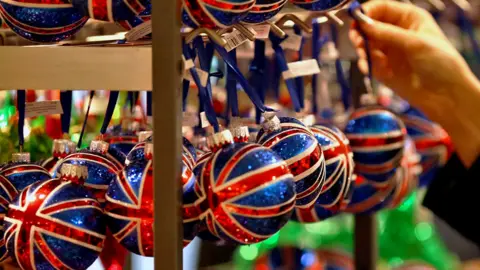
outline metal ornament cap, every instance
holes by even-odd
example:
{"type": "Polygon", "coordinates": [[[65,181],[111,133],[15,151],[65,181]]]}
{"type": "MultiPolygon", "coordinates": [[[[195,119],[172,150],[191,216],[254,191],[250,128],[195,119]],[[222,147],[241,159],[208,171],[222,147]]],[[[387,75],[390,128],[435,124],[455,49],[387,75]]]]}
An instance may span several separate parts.
{"type": "Polygon", "coordinates": [[[234,126],[230,128],[231,133],[233,137],[233,140],[238,143],[239,142],[248,142],[250,137],[250,135],[249,130],[247,126],[234,126]]]}
{"type": "Polygon", "coordinates": [[[91,151],[100,153],[104,154],[108,152],[109,147],[109,143],[105,142],[106,141],[97,140],[93,140],[90,144],[90,149],[91,151]]]}
{"type": "Polygon", "coordinates": [[[150,160],[153,158],[154,147],[153,143],[146,143],[145,145],[144,154],[145,152],[145,157],[150,160]]]}
{"type": "Polygon", "coordinates": [[[12,161],[15,162],[22,162],[29,163],[31,161],[30,154],[31,153],[25,152],[20,152],[18,153],[13,153],[12,156],[12,161]]]}
{"type": "Polygon", "coordinates": [[[268,113],[264,113],[263,116],[264,116],[264,120],[261,125],[262,125],[262,128],[267,132],[271,132],[282,129],[281,128],[280,125],[281,123],[279,119],[276,115],[268,113]]]}
{"type": "Polygon", "coordinates": [[[207,138],[207,144],[209,148],[213,151],[215,151],[226,145],[235,143],[234,142],[233,136],[230,130],[224,130],[219,132],[218,132],[211,135],[207,138]]]}
{"type": "Polygon", "coordinates": [[[60,171],[60,179],[63,180],[70,181],[79,184],[84,184],[85,181],[88,177],[88,168],[85,166],[78,165],[74,164],[64,163],[61,168],[60,171]]]}
{"type": "Polygon", "coordinates": [[[76,144],[73,142],[69,140],[65,139],[55,139],[53,142],[52,150],[53,154],[53,156],[62,158],[69,154],[76,152],[76,144]]]}
{"type": "Polygon", "coordinates": [[[150,137],[153,135],[153,131],[140,131],[138,134],[138,138],[140,143],[141,142],[145,141],[150,137]]]}

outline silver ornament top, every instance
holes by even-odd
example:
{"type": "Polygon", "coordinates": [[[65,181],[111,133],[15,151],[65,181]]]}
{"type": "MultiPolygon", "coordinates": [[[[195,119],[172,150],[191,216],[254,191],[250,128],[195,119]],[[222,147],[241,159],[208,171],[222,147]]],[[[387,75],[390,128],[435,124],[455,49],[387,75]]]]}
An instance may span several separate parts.
{"type": "Polygon", "coordinates": [[[145,141],[150,137],[153,135],[153,131],[140,131],[139,133],[138,131],[138,136],[139,142],[141,142],[145,141]]]}
{"type": "Polygon", "coordinates": [[[207,138],[207,144],[210,149],[213,150],[217,149],[223,146],[228,144],[232,144],[234,142],[232,134],[230,130],[225,130],[218,132],[211,135],[207,138]]]}
{"type": "Polygon", "coordinates": [[[15,162],[25,162],[29,163],[31,161],[30,154],[29,152],[21,152],[17,153],[13,153],[12,156],[12,161],[15,162]]]}
{"type": "Polygon", "coordinates": [[[78,165],[74,164],[64,163],[61,168],[60,171],[60,177],[64,179],[75,181],[82,180],[84,181],[88,176],[88,168],[85,166],[78,165]]]}
{"type": "Polygon", "coordinates": [[[237,141],[237,139],[239,139],[246,142],[249,138],[249,130],[247,126],[233,126],[235,127],[230,128],[230,130],[235,141],[237,141]]]}
{"type": "Polygon", "coordinates": [[[54,156],[61,157],[63,157],[69,154],[76,152],[76,144],[73,142],[69,140],[63,139],[55,139],[53,142],[52,151],[54,156]]]}
{"type": "Polygon", "coordinates": [[[262,128],[267,132],[272,132],[278,130],[280,130],[281,127],[280,126],[281,123],[279,119],[275,114],[269,113],[264,113],[263,116],[264,116],[264,120],[261,125],[262,125],[262,128]]]}
{"type": "Polygon", "coordinates": [[[145,156],[148,159],[152,159],[153,157],[154,147],[153,143],[146,143],[145,146],[144,150],[145,156]]]}
{"type": "Polygon", "coordinates": [[[92,140],[90,144],[90,150],[94,152],[103,153],[107,153],[107,152],[109,148],[109,143],[105,142],[106,141],[96,140],[92,140]]]}

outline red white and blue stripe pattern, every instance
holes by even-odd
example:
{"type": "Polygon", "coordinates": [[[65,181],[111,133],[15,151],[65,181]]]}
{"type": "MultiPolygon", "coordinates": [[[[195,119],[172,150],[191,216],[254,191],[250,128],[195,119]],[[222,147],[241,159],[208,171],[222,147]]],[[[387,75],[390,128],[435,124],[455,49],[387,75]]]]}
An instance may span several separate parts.
{"type": "Polygon", "coordinates": [[[8,255],[5,243],[4,236],[4,218],[7,213],[9,205],[18,193],[17,189],[16,189],[8,179],[1,175],[0,176],[0,262],[8,258],[8,255]]]}
{"type": "Polygon", "coordinates": [[[213,29],[218,28],[226,28],[240,22],[247,14],[251,10],[255,3],[255,0],[183,0],[183,4],[182,19],[185,24],[193,28],[202,27],[213,29]]]}
{"type": "Polygon", "coordinates": [[[146,142],[153,142],[153,139],[150,135],[150,137],[145,140],[145,141],[137,143],[127,155],[125,159],[125,165],[129,165],[129,164],[138,160],[144,160],[145,158],[144,151],[146,142]]]}
{"type": "Polygon", "coordinates": [[[49,172],[41,166],[36,164],[15,162],[16,163],[11,163],[5,166],[1,169],[0,174],[9,180],[10,182],[19,192],[29,185],[37,182],[46,180],[51,178],[49,172]]]}
{"type": "Polygon", "coordinates": [[[312,11],[328,11],[340,8],[341,7],[349,1],[345,0],[292,0],[291,2],[297,6],[304,9],[312,11]]]}
{"type": "Polygon", "coordinates": [[[318,143],[312,132],[298,120],[286,117],[280,117],[280,130],[266,133],[262,128],[259,132],[257,139],[258,143],[272,150],[282,158],[287,164],[294,178],[297,195],[296,207],[307,208],[311,206],[318,198],[325,180],[325,160],[321,148],[318,143]]]}
{"type": "Polygon", "coordinates": [[[355,166],[355,172],[370,180],[387,185],[386,181],[392,177],[400,163],[402,157],[406,134],[406,129],[404,123],[393,113],[382,108],[374,107],[366,107],[358,110],[353,113],[350,118],[345,129],[345,133],[349,141],[354,154],[355,166]]]}
{"type": "Polygon", "coordinates": [[[0,0],[0,13],[9,27],[16,33],[26,39],[36,42],[55,42],[63,40],[70,37],[78,31],[86,22],[89,18],[84,16],[66,0],[0,0]]]}
{"type": "Polygon", "coordinates": [[[85,187],[93,192],[98,201],[103,204],[105,201],[105,194],[108,188],[109,184],[117,178],[117,173],[123,169],[123,165],[116,160],[110,155],[105,155],[88,150],[83,150],[66,156],[62,163],[74,164],[88,167],[88,176],[84,184],[85,187]]]}
{"type": "Polygon", "coordinates": [[[439,169],[445,165],[453,152],[453,145],[449,136],[443,128],[437,124],[425,118],[413,113],[406,113],[401,117],[406,126],[408,134],[413,140],[417,151],[421,156],[422,172],[420,176],[420,186],[428,186],[435,176],[439,169]]]}
{"type": "Polygon", "coordinates": [[[222,148],[215,152],[206,162],[198,164],[196,170],[202,172],[197,180],[196,190],[199,198],[192,207],[201,213],[209,233],[226,241],[241,244],[250,244],[262,241],[270,237],[281,229],[290,218],[295,202],[295,190],[292,176],[286,163],[272,151],[257,144],[245,143],[236,143],[222,148]]]}
{"type": "Polygon", "coordinates": [[[265,22],[273,17],[280,11],[287,1],[288,0],[256,0],[255,4],[247,15],[242,21],[246,23],[253,24],[257,24],[265,22]]]}
{"type": "Polygon", "coordinates": [[[103,247],[105,236],[105,225],[103,212],[97,200],[82,186],[68,182],[64,182],[57,179],[52,179],[31,185],[24,190],[9,206],[9,210],[5,220],[5,237],[8,251],[21,268],[26,270],[43,269],[87,269],[97,258],[103,247]]]}
{"type": "Polygon", "coordinates": [[[194,204],[199,198],[195,190],[195,186],[196,178],[192,170],[184,164],[182,166],[182,174],[183,196],[183,245],[184,247],[190,243],[194,238],[197,234],[199,228],[200,222],[200,213],[194,205],[194,204]]]}
{"type": "Polygon", "coordinates": [[[195,147],[192,144],[189,140],[184,137],[183,136],[182,155],[182,160],[184,164],[188,166],[190,170],[193,170],[196,164],[197,159],[197,155],[195,147]]]}
{"type": "Polygon", "coordinates": [[[354,169],[353,154],[350,148],[348,138],[337,128],[330,125],[315,125],[310,128],[322,149],[326,164],[326,179],[319,196],[314,205],[305,209],[296,209],[292,219],[306,223],[321,221],[339,213],[349,202],[351,194],[353,169],[354,169]]]}
{"type": "Polygon", "coordinates": [[[117,161],[123,164],[126,162],[126,158],[129,153],[135,146],[138,142],[138,136],[133,132],[120,132],[116,134],[114,133],[107,134],[101,139],[108,143],[109,143],[109,154],[113,156],[117,161]]]}
{"type": "MultiPolygon", "coordinates": [[[[148,3],[146,6],[145,10],[144,10],[139,14],[133,18],[131,18],[127,20],[119,20],[117,23],[125,29],[127,30],[131,30],[131,29],[144,23],[151,20],[151,3],[148,3]]],[[[149,34],[148,37],[151,37],[151,34],[149,34]]]]}
{"type": "Polygon", "coordinates": [[[97,20],[112,22],[115,22],[121,20],[127,20],[132,19],[143,11],[150,2],[146,0],[70,0],[74,7],[81,11],[83,15],[91,18],[97,20]]]}
{"type": "Polygon", "coordinates": [[[57,170],[58,170],[58,166],[61,164],[62,160],[62,159],[53,156],[41,162],[41,166],[47,170],[50,174],[50,175],[54,176],[57,170]]]}
{"type": "Polygon", "coordinates": [[[358,214],[371,214],[389,206],[392,200],[399,182],[398,177],[399,173],[397,169],[394,175],[389,179],[386,186],[380,188],[375,185],[375,182],[369,180],[359,175],[354,175],[355,180],[352,197],[344,212],[358,214]]]}

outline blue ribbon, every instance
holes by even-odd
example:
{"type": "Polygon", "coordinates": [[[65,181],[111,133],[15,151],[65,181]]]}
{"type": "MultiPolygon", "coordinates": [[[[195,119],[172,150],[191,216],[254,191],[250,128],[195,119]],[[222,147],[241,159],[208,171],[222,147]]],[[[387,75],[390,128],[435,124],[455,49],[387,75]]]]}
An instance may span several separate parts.
{"type": "MultiPolygon", "coordinates": [[[[269,34],[269,38],[272,44],[272,47],[275,53],[276,62],[279,68],[282,73],[288,70],[288,66],[286,58],[283,49],[280,45],[288,36],[281,38],[270,32],[269,34]]],[[[289,79],[285,79],[286,86],[289,92],[292,103],[296,112],[300,112],[302,108],[298,97],[295,80],[293,78],[289,79]]]]}
{"type": "MultiPolygon", "coordinates": [[[[110,91],[109,99],[105,116],[100,132],[102,135],[105,134],[109,124],[112,118],[117,102],[119,94],[119,91],[110,91]]],[[[133,94],[132,97],[133,99],[133,94]]]]}
{"type": "Polygon", "coordinates": [[[147,95],[146,100],[147,104],[146,105],[147,116],[152,116],[152,91],[147,91],[147,95]]]}
{"type": "Polygon", "coordinates": [[[95,91],[91,90],[93,91],[90,91],[90,95],[87,108],[85,115],[85,118],[83,123],[82,128],[77,145],[78,148],[81,148],[82,142],[83,137],[86,129],[86,125],[88,118],[92,101],[94,96],[95,91]]]}
{"type": "Polygon", "coordinates": [[[461,30],[466,33],[469,39],[472,46],[473,52],[478,63],[480,64],[480,47],[475,35],[475,29],[472,23],[465,13],[461,8],[458,8],[457,14],[457,18],[458,24],[461,30]]]}
{"type": "Polygon", "coordinates": [[[60,94],[60,101],[62,106],[63,114],[61,114],[61,118],[62,132],[65,134],[69,134],[71,120],[72,100],[72,91],[61,91],[60,94]]]}
{"type": "MultiPolygon", "coordinates": [[[[237,85],[236,78],[234,72],[230,66],[227,66],[227,70],[226,87],[228,100],[227,105],[226,119],[228,123],[229,122],[230,116],[229,117],[229,113],[231,110],[232,117],[239,117],[240,115],[238,106],[237,85]]],[[[228,54],[233,60],[236,66],[237,63],[236,58],[236,49],[232,49],[228,54]]]]}
{"type": "Polygon", "coordinates": [[[275,61],[273,61],[273,75],[272,84],[271,86],[274,92],[275,97],[278,101],[280,98],[280,87],[281,77],[282,73],[280,68],[277,62],[275,61]]]}
{"type": "MultiPolygon", "coordinates": [[[[317,60],[318,63],[320,67],[320,63],[319,57],[321,49],[319,42],[321,33],[321,28],[319,23],[315,22],[315,19],[312,23],[312,57],[317,60]]],[[[318,94],[317,84],[318,86],[318,76],[320,75],[314,74],[312,77],[312,111],[316,116],[318,112],[317,96],[318,94]]]]}
{"type": "MultiPolygon", "coordinates": [[[[373,81],[371,56],[369,43],[367,36],[363,30],[360,26],[356,28],[364,40],[365,46],[365,50],[367,59],[368,69],[368,78],[369,78],[372,83],[373,81]]],[[[357,19],[353,14],[355,10],[359,9],[362,13],[364,12],[362,8],[360,3],[357,1],[353,1],[349,7],[348,10],[349,13],[352,18],[357,21],[357,19]]]]}
{"type": "Polygon", "coordinates": [[[17,90],[17,107],[19,118],[18,123],[18,127],[19,141],[20,151],[22,151],[24,143],[24,134],[25,114],[25,110],[26,94],[25,90],[17,90]]]}
{"type": "MultiPolygon", "coordinates": [[[[335,61],[336,74],[337,80],[341,88],[341,96],[345,111],[346,111],[350,108],[351,104],[351,100],[352,96],[350,87],[343,70],[340,58],[338,57],[335,61]]],[[[332,24],[330,25],[331,35],[332,39],[338,49],[338,30],[336,25],[332,24]]]]}
{"type": "MultiPolygon", "coordinates": [[[[203,41],[203,38],[199,36],[193,40],[193,44],[195,49],[197,50],[200,67],[203,71],[210,73],[211,65],[214,53],[214,48],[211,44],[207,43],[206,46],[203,41]]],[[[207,95],[210,101],[211,100],[213,99],[212,93],[212,89],[210,81],[210,77],[207,82],[207,95]]]]}
{"type": "MultiPolygon", "coordinates": [[[[301,108],[304,109],[304,82],[303,77],[297,77],[294,79],[295,83],[301,108]]],[[[294,25],[293,30],[294,28],[294,33],[297,35],[302,36],[300,48],[298,52],[298,59],[300,62],[303,58],[303,52],[305,40],[303,39],[301,28],[296,25],[294,25]]]]}
{"type": "MultiPolygon", "coordinates": [[[[251,75],[250,78],[250,82],[252,86],[256,91],[260,98],[263,104],[265,101],[265,97],[268,80],[265,78],[266,74],[265,70],[266,62],[265,50],[266,46],[265,41],[257,38],[254,42],[254,57],[250,65],[249,70],[251,75]]],[[[261,116],[261,111],[256,107],[256,113],[255,118],[257,124],[260,124],[261,116]]]]}

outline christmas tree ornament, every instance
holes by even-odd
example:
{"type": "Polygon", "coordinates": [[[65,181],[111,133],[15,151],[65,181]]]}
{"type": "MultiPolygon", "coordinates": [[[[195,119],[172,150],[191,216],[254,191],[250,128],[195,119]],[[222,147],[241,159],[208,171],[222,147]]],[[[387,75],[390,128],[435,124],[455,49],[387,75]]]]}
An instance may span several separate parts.
{"type": "Polygon", "coordinates": [[[18,192],[22,191],[25,187],[29,185],[37,182],[46,180],[51,178],[49,172],[41,166],[30,162],[30,154],[26,152],[21,152],[12,154],[12,162],[2,167],[0,171],[0,175],[1,175],[8,179],[18,192]]]}
{"type": "Polygon", "coordinates": [[[67,156],[67,155],[72,153],[76,151],[76,144],[70,140],[62,139],[56,139],[53,141],[52,152],[52,156],[41,163],[41,166],[44,168],[54,177],[59,165],[61,164],[61,160],[67,156]]]}
{"type": "MultiPolygon", "coordinates": [[[[126,162],[126,158],[129,153],[135,146],[138,142],[138,135],[136,135],[136,131],[127,129],[127,127],[123,124],[122,130],[118,131],[108,132],[102,136],[102,140],[109,144],[109,153],[118,161],[123,164],[126,162]]],[[[127,123],[127,121],[121,123],[127,123]]]]}
{"type": "Polygon", "coordinates": [[[283,7],[287,2],[287,0],[257,0],[252,8],[248,13],[245,18],[242,19],[242,22],[250,24],[257,24],[265,22],[274,17],[283,7]]]}
{"type": "Polygon", "coordinates": [[[339,129],[334,126],[328,125],[315,125],[310,128],[322,149],[325,158],[326,170],[326,179],[319,196],[314,205],[306,209],[296,209],[291,219],[305,223],[316,222],[324,220],[339,213],[348,204],[352,194],[351,191],[353,188],[352,182],[353,168],[354,170],[353,154],[350,148],[348,139],[339,129]]]}
{"type": "Polygon", "coordinates": [[[194,0],[183,0],[182,20],[185,25],[194,28],[200,27],[213,29],[220,28],[226,28],[240,22],[254,6],[255,2],[254,0],[249,0],[231,1],[233,0],[224,1],[212,0],[214,1],[194,0]]]}
{"type": "Polygon", "coordinates": [[[30,185],[16,197],[10,205],[5,220],[5,240],[9,254],[23,270],[44,269],[87,269],[97,258],[103,247],[106,226],[102,209],[99,203],[87,189],[69,180],[75,178],[84,178],[83,172],[61,170],[63,179],[52,179],[30,185]]]}
{"type": "Polygon", "coordinates": [[[84,186],[92,192],[94,193],[96,199],[103,204],[105,201],[105,194],[110,183],[117,178],[117,173],[122,170],[123,165],[116,160],[112,156],[108,154],[109,144],[103,141],[93,140],[90,145],[89,149],[80,150],[65,157],[62,164],[72,164],[84,166],[88,167],[88,177],[85,182],[84,186]]]}
{"type": "Polygon", "coordinates": [[[34,42],[42,42],[47,43],[60,41],[70,37],[83,27],[88,18],[83,15],[66,0],[34,0],[26,2],[19,0],[2,0],[0,3],[0,12],[7,25],[17,34],[24,38],[34,42]]]}
{"type": "Polygon", "coordinates": [[[325,162],[322,150],[312,132],[298,120],[292,118],[284,117],[279,118],[274,115],[265,114],[265,120],[262,124],[262,128],[258,133],[257,142],[262,145],[272,150],[282,158],[287,164],[294,177],[295,185],[297,196],[296,207],[307,209],[318,199],[326,177],[325,162]]]}
{"type": "Polygon", "coordinates": [[[283,227],[290,217],[295,203],[295,189],[292,176],[286,163],[274,152],[257,144],[245,143],[233,143],[233,137],[228,129],[214,134],[208,138],[209,146],[214,152],[207,161],[198,164],[195,170],[201,174],[197,179],[196,191],[199,197],[194,206],[199,212],[209,233],[225,241],[241,244],[250,244],[262,241],[270,237],[283,227]]]}
{"type": "Polygon", "coordinates": [[[354,112],[351,116],[345,129],[345,133],[349,141],[354,154],[355,168],[356,173],[380,185],[388,186],[387,182],[394,174],[396,169],[399,165],[403,154],[403,150],[406,134],[406,129],[404,123],[393,113],[382,108],[376,107],[364,107],[354,112]]]}
{"type": "Polygon", "coordinates": [[[125,159],[125,165],[129,165],[131,162],[144,159],[144,152],[145,144],[148,142],[153,142],[153,137],[152,139],[153,132],[151,131],[140,131],[138,134],[138,139],[139,143],[137,143],[127,155],[125,159]]]}
{"type": "Polygon", "coordinates": [[[121,20],[125,20],[132,19],[143,11],[145,10],[146,6],[150,4],[150,1],[146,0],[130,0],[122,1],[124,0],[102,1],[80,0],[71,0],[71,2],[75,8],[80,11],[83,15],[96,20],[111,22],[115,22],[121,20]]]}
{"type": "Polygon", "coordinates": [[[329,1],[316,0],[312,1],[308,0],[293,0],[292,3],[300,8],[312,11],[320,11],[324,12],[329,11],[340,8],[342,6],[349,1],[345,0],[327,0],[329,1]]]}
{"type": "Polygon", "coordinates": [[[194,203],[198,200],[198,195],[195,191],[195,186],[196,178],[192,170],[184,163],[182,166],[182,175],[183,197],[183,247],[187,246],[194,238],[197,234],[199,229],[200,223],[200,213],[196,207],[194,207],[194,203]]]}
{"type": "Polygon", "coordinates": [[[443,167],[449,159],[453,152],[453,144],[447,132],[439,125],[429,120],[417,111],[412,109],[409,110],[400,117],[406,125],[407,132],[410,137],[414,141],[416,150],[421,156],[421,160],[422,172],[420,176],[420,187],[428,186],[429,184],[434,178],[439,169],[443,167]]]}
{"type": "Polygon", "coordinates": [[[143,256],[153,257],[153,213],[154,209],[153,194],[153,165],[152,161],[153,153],[153,144],[148,142],[145,146],[145,153],[146,159],[133,162],[124,168],[111,183],[106,194],[106,204],[105,209],[108,227],[117,241],[130,251],[143,256]]]}
{"type": "Polygon", "coordinates": [[[183,136],[182,156],[182,162],[189,167],[190,171],[191,169],[192,171],[195,166],[197,159],[197,152],[195,148],[191,142],[183,136]]]}
{"type": "Polygon", "coordinates": [[[58,178],[63,181],[68,181],[78,185],[84,185],[86,180],[88,177],[88,168],[85,166],[78,165],[65,163],[66,164],[62,164],[58,174],[58,178]]]}
{"type": "Polygon", "coordinates": [[[235,143],[245,143],[249,142],[250,138],[249,128],[246,126],[238,125],[234,125],[229,128],[231,132],[235,143]]]}
{"type": "Polygon", "coordinates": [[[360,175],[353,175],[354,181],[353,193],[350,201],[344,212],[358,214],[371,214],[376,212],[388,206],[393,198],[395,191],[398,186],[399,181],[397,176],[399,172],[395,171],[397,172],[386,182],[389,184],[384,187],[380,188],[376,187],[374,182],[369,180],[365,178],[360,175]]]}
{"type": "MultiPolygon", "coordinates": [[[[150,21],[151,17],[151,3],[149,2],[141,13],[134,17],[126,20],[121,20],[117,21],[117,25],[118,24],[122,27],[127,30],[130,30],[148,21],[150,21]]],[[[151,33],[147,36],[151,37],[151,33]]]]}
{"type": "Polygon", "coordinates": [[[9,205],[12,201],[17,195],[18,191],[7,178],[0,174],[0,195],[2,199],[0,202],[0,240],[1,238],[0,245],[0,263],[8,258],[8,255],[4,239],[4,217],[7,213],[9,205]]]}

